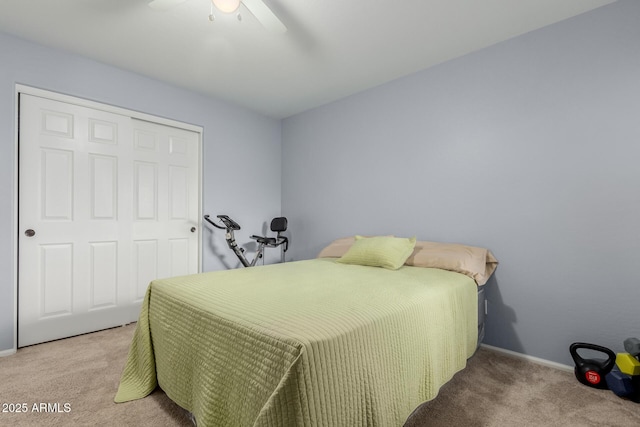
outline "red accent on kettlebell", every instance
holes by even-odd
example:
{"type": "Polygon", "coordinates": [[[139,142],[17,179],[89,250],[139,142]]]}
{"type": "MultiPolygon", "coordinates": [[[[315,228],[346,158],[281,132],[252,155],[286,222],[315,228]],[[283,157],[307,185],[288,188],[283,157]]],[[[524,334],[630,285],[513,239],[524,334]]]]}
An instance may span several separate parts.
{"type": "Polygon", "coordinates": [[[596,372],[592,370],[591,370],[587,372],[586,371],[585,377],[588,382],[596,386],[599,382],[600,384],[601,379],[600,375],[596,372]]]}
{"type": "Polygon", "coordinates": [[[570,347],[570,353],[576,365],[574,371],[575,375],[579,382],[588,386],[600,389],[608,389],[608,384],[602,379],[611,371],[615,364],[616,356],[614,352],[607,348],[593,344],[585,343],[573,343],[570,347]],[[580,349],[585,349],[594,350],[605,354],[609,357],[605,360],[597,359],[584,359],[576,352],[580,349]]]}

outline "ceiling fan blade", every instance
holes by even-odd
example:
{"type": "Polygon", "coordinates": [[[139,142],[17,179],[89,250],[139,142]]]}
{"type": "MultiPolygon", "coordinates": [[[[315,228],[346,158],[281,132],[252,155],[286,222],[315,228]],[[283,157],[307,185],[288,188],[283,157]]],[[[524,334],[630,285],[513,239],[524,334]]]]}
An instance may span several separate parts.
{"type": "Polygon", "coordinates": [[[286,27],[267,5],[261,0],[242,0],[242,2],[246,7],[261,23],[269,31],[277,33],[284,33],[288,30],[286,27]]]}
{"type": "Polygon", "coordinates": [[[182,3],[186,1],[187,0],[154,0],[148,3],[149,7],[160,10],[165,10],[182,3]]]}

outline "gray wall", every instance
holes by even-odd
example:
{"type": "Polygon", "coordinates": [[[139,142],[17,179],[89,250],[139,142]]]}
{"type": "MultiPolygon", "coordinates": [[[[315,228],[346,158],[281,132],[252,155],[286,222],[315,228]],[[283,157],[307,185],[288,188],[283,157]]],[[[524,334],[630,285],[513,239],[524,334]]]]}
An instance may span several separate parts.
{"type": "Polygon", "coordinates": [[[490,248],[501,263],[488,285],[489,311],[485,343],[569,365],[568,345],[575,341],[594,342],[622,352],[622,341],[629,336],[640,336],[640,278],[637,273],[640,260],[640,56],[640,2],[621,1],[611,5],[284,120],[283,125],[283,214],[289,217],[292,237],[291,256],[295,259],[312,258],[332,239],[357,233],[414,236],[424,240],[458,242],[490,248]]]}
{"type": "MultiPolygon", "coordinates": [[[[280,190],[281,132],[280,121],[267,118],[249,111],[74,55],[34,44],[0,33],[0,201],[0,326],[0,352],[14,346],[14,276],[16,268],[14,254],[16,232],[14,222],[16,209],[14,205],[15,175],[15,126],[17,121],[15,107],[15,84],[19,83],[194,124],[204,127],[203,146],[204,159],[203,212],[211,214],[228,213],[244,227],[236,236],[239,242],[249,241],[248,235],[261,233],[265,225],[271,218],[280,214],[281,205],[280,190]]],[[[222,231],[213,233],[206,227],[203,233],[203,271],[237,266],[237,260],[226,247],[222,231]]]]}

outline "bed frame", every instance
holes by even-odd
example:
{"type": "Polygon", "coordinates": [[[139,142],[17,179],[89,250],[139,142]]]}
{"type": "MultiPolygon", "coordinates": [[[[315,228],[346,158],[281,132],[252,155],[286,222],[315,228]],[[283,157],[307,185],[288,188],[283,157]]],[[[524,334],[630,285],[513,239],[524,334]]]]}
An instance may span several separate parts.
{"type": "Polygon", "coordinates": [[[485,333],[485,326],[486,306],[485,285],[480,285],[482,286],[478,286],[478,341],[477,346],[479,347],[484,339],[485,333]]]}

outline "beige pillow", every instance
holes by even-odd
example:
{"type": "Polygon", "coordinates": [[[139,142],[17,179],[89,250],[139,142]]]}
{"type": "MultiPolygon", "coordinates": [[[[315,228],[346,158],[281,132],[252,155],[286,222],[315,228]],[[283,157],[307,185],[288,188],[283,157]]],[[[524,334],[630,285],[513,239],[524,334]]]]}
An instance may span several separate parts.
{"type": "Polygon", "coordinates": [[[317,258],[324,258],[329,257],[338,258],[343,256],[349,249],[353,244],[355,240],[354,236],[337,239],[332,242],[327,246],[318,254],[317,258]]]}
{"type": "MultiPolygon", "coordinates": [[[[422,241],[417,241],[413,252],[405,262],[406,265],[421,267],[439,268],[464,274],[474,279],[478,285],[484,285],[497,268],[498,262],[491,252],[487,249],[459,244],[422,241]]],[[[319,253],[318,258],[329,257],[340,258],[346,254],[355,241],[355,237],[344,237],[332,242],[319,253]]]]}
{"type": "Polygon", "coordinates": [[[381,236],[369,237],[355,236],[355,241],[346,253],[336,261],[342,263],[385,268],[395,270],[401,267],[412,253],[416,242],[416,238],[402,238],[381,236]]]}
{"type": "Polygon", "coordinates": [[[419,267],[427,267],[444,269],[464,274],[474,279],[478,285],[484,285],[497,267],[498,261],[489,250],[482,248],[459,244],[434,242],[418,241],[411,256],[406,261],[407,265],[419,267]]]}
{"type": "MultiPolygon", "coordinates": [[[[339,258],[346,254],[351,247],[355,241],[355,236],[346,237],[337,239],[332,242],[327,246],[321,250],[317,257],[318,258],[324,258],[328,257],[335,258],[339,258]]],[[[383,237],[395,237],[392,235],[386,235],[383,237]]],[[[366,237],[378,237],[376,236],[363,236],[366,237]]]]}

